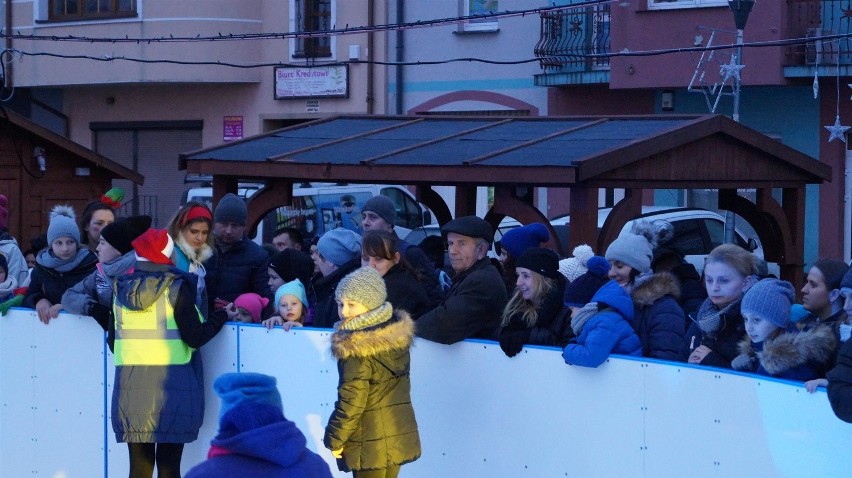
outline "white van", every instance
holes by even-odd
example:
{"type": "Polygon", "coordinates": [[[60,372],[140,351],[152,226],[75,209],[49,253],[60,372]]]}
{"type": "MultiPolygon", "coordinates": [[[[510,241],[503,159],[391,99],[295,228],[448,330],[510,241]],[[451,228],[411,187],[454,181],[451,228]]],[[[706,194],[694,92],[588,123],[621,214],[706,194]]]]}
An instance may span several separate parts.
{"type": "MultiPolygon", "coordinates": [[[[336,227],[343,227],[360,233],[361,215],[361,205],[372,197],[380,194],[390,198],[394,204],[397,215],[396,228],[400,237],[405,237],[409,231],[432,223],[432,214],[426,207],[418,202],[407,188],[397,185],[358,184],[346,185],[330,183],[301,183],[293,186],[293,205],[283,205],[265,216],[259,224],[253,240],[258,243],[271,243],[274,232],[285,227],[292,227],[301,231],[306,241],[336,227]]],[[[183,195],[182,204],[192,200],[205,202],[212,207],[212,187],[198,187],[189,189],[183,195]]],[[[248,199],[260,190],[264,185],[255,183],[247,183],[239,185],[238,192],[241,197],[248,199]]]]}

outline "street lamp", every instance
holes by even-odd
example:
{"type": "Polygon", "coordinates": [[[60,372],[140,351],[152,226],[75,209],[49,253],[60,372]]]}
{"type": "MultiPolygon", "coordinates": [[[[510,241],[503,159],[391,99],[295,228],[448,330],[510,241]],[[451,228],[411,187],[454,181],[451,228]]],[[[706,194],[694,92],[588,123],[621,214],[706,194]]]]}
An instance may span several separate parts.
{"type": "MultiPolygon", "coordinates": [[[[736,62],[737,66],[742,66],[743,36],[743,31],[747,22],[750,13],[756,0],[728,0],[729,6],[734,15],[734,19],[737,30],[736,37],[737,50],[736,53],[736,62]]],[[[735,89],[733,111],[733,120],[739,123],[739,105],[740,99],[741,77],[739,71],[735,76],[735,89]]]]}

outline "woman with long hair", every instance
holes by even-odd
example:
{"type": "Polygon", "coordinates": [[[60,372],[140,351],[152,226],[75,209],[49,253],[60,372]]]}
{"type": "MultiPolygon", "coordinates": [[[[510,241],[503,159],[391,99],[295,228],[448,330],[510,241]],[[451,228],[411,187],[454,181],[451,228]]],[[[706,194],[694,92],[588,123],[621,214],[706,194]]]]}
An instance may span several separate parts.
{"type": "Polygon", "coordinates": [[[366,231],[362,239],[362,266],[368,266],[378,271],[382,276],[385,282],[389,301],[396,310],[405,310],[415,319],[432,308],[425,286],[420,281],[417,273],[408,263],[400,252],[399,247],[400,242],[396,235],[387,231],[379,230],[366,231]]]}
{"type": "Polygon", "coordinates": [[[178,210],[167,226],[167,232],[175,244],[173,257],[174,265],[179,269],[196,275],[198,279],[197,288],[196,303],[206,318],[207,301],[205,281],[206,271],[202,263],[210,258],[214,253],[212,228],[213,222],[213,214],[204,202],[190,201],[178,210]]]}

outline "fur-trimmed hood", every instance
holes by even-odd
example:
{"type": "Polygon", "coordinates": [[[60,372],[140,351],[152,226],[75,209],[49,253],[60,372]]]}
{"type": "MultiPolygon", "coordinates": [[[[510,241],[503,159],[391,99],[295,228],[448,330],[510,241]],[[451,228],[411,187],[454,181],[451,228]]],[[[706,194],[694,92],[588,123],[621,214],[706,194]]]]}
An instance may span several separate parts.
{"type": "MultiPolygon", "coordinates": [[[[784,332],[764,342],[762,351],[756,352],[759,362],[770,375],[777,375],[792,368],[810,363],[821,364],[831,359],[837,344],[837,340],[831,327],[821,326],[812,329],[799,332],[784,332]]],[[[751,340],[747,337],[739,343],[739,349],[742,354],[755,355],[751,340]]]]}
{"type": "Polygon", "coordinates": [[[191,264],[201,264],[209,259],[215,253],[212,247],[205,243],[196,251],[192,246],[187,243],[182,234],[179,234],[175,243],[191,264]]]}
{"type": "Polygon", "coordinates": [[[414,335],[414,323],[409,314],[402,310],[394,311],[392,318],[386,322],[360,330],[341,330],[338,326],[331,336],[331,350],[334,357],[338,359],[345,359],[353,357],[365,357],[377,355],[388,351],[408,349],[411,345],[414,335]]]}
{"type": "Polygon", "coordinates": [[[637,306],[647,306],[651,305],[659,299],[667,295],[671,296],[677,301],[680,297],[680,284],[677,278],[672,274],[668,272],[660,272],[652,275],[640,283],[636,284],[631,293],[631,298],[637,306]]]}

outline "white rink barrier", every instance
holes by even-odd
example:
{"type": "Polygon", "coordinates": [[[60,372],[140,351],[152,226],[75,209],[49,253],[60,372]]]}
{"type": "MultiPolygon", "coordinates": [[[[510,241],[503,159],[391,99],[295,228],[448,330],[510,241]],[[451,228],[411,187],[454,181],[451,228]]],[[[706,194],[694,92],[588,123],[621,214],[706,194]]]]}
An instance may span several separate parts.
{"type": "MultiPolygon", "coordinates": [[[[619,357],[593,369],[565,365],[557,348],[526,347],[516,358],[506,358],[496,343],[470,340],[450,347],[418,339],[412,352],[412,396],[423,444],[423,458],[402,468],[402,477],[845,477],[851,476],[849,460],[852,426],[834,417],[823,389],[811,395],[799,384],[680,364],[619,357]]],[[[102,476],[127,477],[127,445],[116,444],[109,420],[109,404],[114,368],[100,329],[90,317],[63,314],[47,326],[39,322],[33,310],[14,309],[0,321],[0,477],[92,478],[102,476]]],[[[328,331],[313,329],[268,331],[260,326],[229,324],[203,349],[207,409],[199,439],[184,449],[183,472],[205,459],[210,439],[216,434],[219,402],[210,384],[223,372],[252,371],[277,376],[286,415],[307,435],[309,448],[322,454],[338,477],[331,454],[322,446],[323,430],[336,398],[337,364],[328,351],[328,331]]]]}

